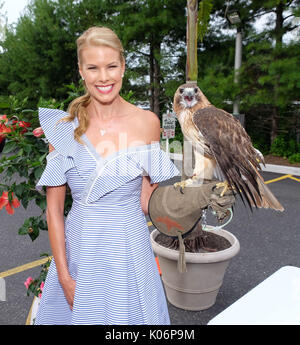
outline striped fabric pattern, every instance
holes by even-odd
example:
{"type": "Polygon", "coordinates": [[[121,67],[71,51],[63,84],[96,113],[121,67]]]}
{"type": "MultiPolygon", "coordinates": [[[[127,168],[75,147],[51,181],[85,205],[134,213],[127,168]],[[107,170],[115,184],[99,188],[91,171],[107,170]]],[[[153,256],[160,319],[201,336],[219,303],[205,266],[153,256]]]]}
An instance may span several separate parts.
{"type": "Polygon", "coordinates": [[[47,139],[56,148],[47,157],[47,165],[36,187],[38,191],[44,192],[43,186],[57,186],[67,183],[71,190],[73,201],[72,207],[65,221],[65,240],[68,266],[71,275],[76,282],[73,311],[69,307],[58,279],[55,262],[53,258],[46,280],[35,324],[136,325],[162,325],[170,323],[165,295],[151,245],[147,222],[140,203],[141,188],[143,175],[149,175],[153,184],[175,177],[179,172],[164,151],[160,149],[159,143],[131,147],[117,152],[105,158],[101,157],[85,135],[81,137],[85,145],[80,144],[74,140],[74,128],[79,125],[76,119],[72,122],[59,124],[54,132],[54,126],[57,120],[69,114],[58,110],[39,108],[39,119],[47,139]]]}

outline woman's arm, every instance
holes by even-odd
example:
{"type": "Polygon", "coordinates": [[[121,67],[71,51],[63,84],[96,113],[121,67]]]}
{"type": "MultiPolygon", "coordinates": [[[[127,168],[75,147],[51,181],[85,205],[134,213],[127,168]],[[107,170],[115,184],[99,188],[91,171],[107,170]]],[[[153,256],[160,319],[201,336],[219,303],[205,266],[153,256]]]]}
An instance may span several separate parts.
{"type": "Polygon", "coordinates": [[[142,186],[141,199],[141,205],[143,213],[146,215],[148,214],[148,205],[150,197],[155,188],[159,187],[157,183],[153,184],[150,183],[150,178],[147,176],[143,176],[142,186]]]}
{"type": "MultiPolygon", "coordinates": [[[[46,212],[49,240],[56,266],[59,280],[61,284],[70,307],[72,309],[75,286],[75,281],[71,277],[68,269],[66,257],[64,219],[64,210],[66,190],[66,184],[61,186],[51,187],[47,186],[47,192],[46,196],[47,200],[47,207],[46,212]]],[[[53,146],[49,145],[49,149],[50,153],[54,149],[53,146]]]]}
{"type": "MultiPolygon", "coordinates": [[[[146,111],[147,115],[145,116],[147,119],[147,123],[143,122],[143,128],[147,128],[147,132],[145,135],[146,138],[148,143],[160,141],[160,121],[156,114],[153,113],[149,111],[146,111]]],[[[146,216],[148,213],[148,203],[151,195],[154,190],[158,187],[157,183],[152,184],[151,185],[149,176],[143,176],[141,196],[141,204],[143,212],[146,216]]]]}
{"type": "Polygon", "coordinates": [[[66,189],[66,185],[55,187],[47,187],[47,206],[46,213],[48,228],[48,233],[51,247],[52,251],[55,261],[57,269],[58,275],[60,281],[64,280],[68,275],[65,246],[64,223],[64,206],[66,189]]]}

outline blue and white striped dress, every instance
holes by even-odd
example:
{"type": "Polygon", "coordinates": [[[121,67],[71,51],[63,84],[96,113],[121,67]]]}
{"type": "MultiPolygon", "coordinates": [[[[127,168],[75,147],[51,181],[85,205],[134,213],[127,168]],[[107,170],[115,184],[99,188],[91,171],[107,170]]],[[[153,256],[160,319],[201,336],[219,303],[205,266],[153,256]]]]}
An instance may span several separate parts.
{"type": "Polygon", "coordinates": [[[52,261],[45,284],[35,324],[82,324],[115,325],[166,324],[170,323],[165,295],[152,250],[146,218],[141,208],[140,198],[143,175],[149,175],[153,184],[177,176],[179,172],[157,142],[153,144],[131,147],[117,152],[104,158],[99,155],[84,133],[81,138],[87,145],[82,145],[74,139],[74,130],[78,125],[77,117],[73,122],[61,122],[55,126],[58,120],[68,115],[65,111],[55,109],[39,108],[39,121],[47,139],[56,149],[47,155],[47,165],[35,188],[42,191],[42,186],[58,186],[67,183],[71,190],[73,200],[72,207],[65,221],[65,235],[67,260],[70,273],[76,284],[73,311],[69,307],[58,279],[54,258],[52,261]]]}

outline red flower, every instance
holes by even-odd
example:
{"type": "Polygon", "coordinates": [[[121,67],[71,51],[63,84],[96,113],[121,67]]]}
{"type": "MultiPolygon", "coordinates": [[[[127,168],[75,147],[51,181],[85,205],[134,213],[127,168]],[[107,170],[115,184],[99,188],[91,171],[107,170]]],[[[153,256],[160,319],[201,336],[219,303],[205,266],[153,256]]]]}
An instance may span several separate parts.
{"type": "Polygon", "coordinates": [[[35,137],[39,137],[43,135],[44,133],[42,127],[38,127],[37,129],[36,127],[33,131],[33,133],[35,137]]]}
{"type": "Polygon", "coordinates": [[[1,123],[2,121],[1,120],[4,120],[6,124],[8,122],[7,115],[0,115],[0,121],[1,123]]]}
{"type": "Polygon", "coordinates": [[[8,121],[7,116],[5,115],[0,115],[0,141],[1,143],[4,138],[5,138],[6,134],[7,133],[11,132],[11,128],[6,126],[6,125],[8,121]]]}
{"type": "Polygon", "coordinates": [[[23,127],[24,128],[20,133],[22,134],[26,132],[27,132],[27,128],[25,127],[30,127],[31,124],[28,122],[22,121],[18,121],[14,120],[12,122],[14,131],[16,128],[16,123],[17,125],[18,123],[19,127],[23,127]]]}
{"type": "Polygon", "coordinates": [[[20,133],[22,134],[26,132],[27,132],[27,127],[30,127],[31,125],[29,122],[13,120],[11,123],[12,123],[12,128],[7,126],[8,124],[9,126],[8,120],[6,115],[0,115],[0,140],[1,142],[6,135],[4,134],[11,132],[12,130],[16,130],[17,125],[23,128],[20,133]]]}
{"type": "Polygon", "coordinates": [[[28,277],[24,283],[24,284],[26,288],[27,289],[28,289],[30,284],[34,281],[32,277],[28,277]]]}
{"type": "Polygon", "coordinates": [[[14,215],[14,208],[18,208],[20,205],[20,203],[18,199],[17,198],[13,198],[13,192],[12,195],[12,202],[9,202],[8,196],[8,192],[6,191],[5,190],[2,194],[2,195],[0,198],[0,210],[5,206],[7,213],[12,215],[13,213],[14,215]]]}

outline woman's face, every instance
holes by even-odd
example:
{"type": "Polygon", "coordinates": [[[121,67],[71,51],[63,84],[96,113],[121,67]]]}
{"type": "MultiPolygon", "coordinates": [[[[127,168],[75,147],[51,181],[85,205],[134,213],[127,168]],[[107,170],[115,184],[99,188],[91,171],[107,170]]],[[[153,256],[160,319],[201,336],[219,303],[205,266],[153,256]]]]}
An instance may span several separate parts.
{"type": "Polygon", "coordinates": [[[95,47],[97,46],[89,46],[81,51],[81,63],[79,66],[79,71],[81,75],[85,80],[85,84],[91,96],[101,103],[109,104],[118,96],[122,85],[122,79],[125,69],[125,64],[120,61],[120,55],[118,51],[112,48],[105,46],[95,47]]]}

